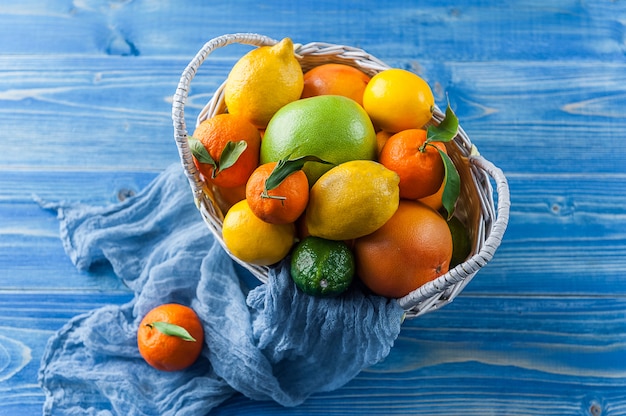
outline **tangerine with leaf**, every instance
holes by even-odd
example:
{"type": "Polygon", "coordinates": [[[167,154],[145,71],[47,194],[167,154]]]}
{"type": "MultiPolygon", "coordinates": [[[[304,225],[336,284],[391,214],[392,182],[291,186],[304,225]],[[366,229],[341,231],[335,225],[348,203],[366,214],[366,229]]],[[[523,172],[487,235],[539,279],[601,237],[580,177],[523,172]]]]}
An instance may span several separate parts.
{"type": "Polygon", "coordinates": [[[301,157],[302,164],[283,159],[277,162],[268,162],[257,167],[250,177],[246,185],[246,198],[251,209],[255,215],[265,222],[276,224],[283,224],[295,222],[305,210],[309,199],[309,186],[307,176],[302,169],[304,162],[301,157]]]}
{"type": "Polygon", "coordinates": [[[189,146],[194,159],[194,163],[205,179],[218,186],[225,188],[231,188],[245,185],[250,175],[258,165],[261,137],[257,128],[246,119],[240,116],[226,113],[216,115],[200,123],[194,132],[193,137],[189,139],[189,146]]]}
{"type": "Polygon", "coordinates": [[[417,200],[437,193],[443,185],[442,196],[442,205],[450,217],[453,213],[455,204],[460,192],[460,178],[455,166],[447,154],[445,143],[450,141],[456,136],[458,128],[458,119],[448,106],[444,120],[437,126],[431,126],[426,129],[407,129],[395,134],[388,139],[381,151],[379,158],[380,163],[389,169],[397,173],[400,178],[400,197],[404,199],[417,200]]]}
{"type": "Polygon", "coordinates": [[[142,319],[137,332],[137,340],[139,352],[146,362],[156,369],[164,371],[179,371],[191,366],[197,359],[202,351],[204,340],[204,333],[202,325],[195,311],[188,306],[172,303],[168,303],[156,307],[149,311],[142,319]]]}

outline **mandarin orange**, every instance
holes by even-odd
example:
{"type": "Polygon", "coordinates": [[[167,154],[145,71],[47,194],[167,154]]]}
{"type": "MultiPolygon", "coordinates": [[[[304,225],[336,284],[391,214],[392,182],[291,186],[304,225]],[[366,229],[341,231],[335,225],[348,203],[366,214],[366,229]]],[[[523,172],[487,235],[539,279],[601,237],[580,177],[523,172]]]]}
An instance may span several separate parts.
{"type": "Polygon", "coordinates": [[[427,139],[427,131],[422,129],[408,129],[395,134],[388,139],[382,149],[379,158],[380,163],[400,176],[400,197],[406,199],[419,199],[436,193],[440,188],[445,176],[445,167],[442,159],[437,149],[446,152],[445,144],[440,142],[434,142],[424,145],[427,139]]]}
{"type": "Polygon", "coordinates": [[[195,165],[206,180],[218,186],[227,188],[245,185],[249,176],[258,165],[261,140],[260,134],[256,127],[242,117],[226,113],[214,116],[202,122],[194,131],[193,138],[200,142],[208,154],[210,161],[202,158],[201,148],[193,147],[190,140],[195,165]],[[240,152],[240,154],[235,154],[232,150],[240,152]],[[229,158],[226,153],[230,153],[229,158]]]}
{"type": "Polygon", "coordinates": [[[173,303],[158,306],[148,312],[142,320],[138,328],[137,337],[138,348],[141,355],[152,367],[164,371],[176,371],[184,369],[192,365],[201,353],[204,343],[204,333],[202,325],[196,313],[190,307],[173,303]]]}
{"type": "Polygon", "coordinates": [[[276,167],[277,162],[268,162],[257,167],[250,177],[246,185],[245,195],[250,208],[257,217],[266,222],[276,224],[293,223],[299,218],[306,208],[309,198],[309,188],[307,176],[301,169],[290,174],[276,187],[272,189],[267,189],[266,182],[276,167]]]}

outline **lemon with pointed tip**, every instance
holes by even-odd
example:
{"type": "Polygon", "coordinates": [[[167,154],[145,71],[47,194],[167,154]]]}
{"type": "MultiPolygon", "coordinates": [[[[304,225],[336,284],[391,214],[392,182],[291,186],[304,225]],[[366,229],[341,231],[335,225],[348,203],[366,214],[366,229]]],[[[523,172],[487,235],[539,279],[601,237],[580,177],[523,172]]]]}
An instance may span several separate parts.
{"type": "Polygon", "coordinates": [[[332,240],[349,240],[369,234],[381,227],[387,220],[393,216],[399,205],[399,176],[379,163],[371,160],[355,160],[343,163],[331,169],[320,177],[310,190],[309,204],[306,211],[305,222],[308,231],[311,235],[332,240]]]}
{"type": "Polygon", "coordinates": [[[303,74],[302,69],[295,56],[293,41],[289,38],[285,38],[273,46],[261,46],[247,53],[238,60],[231,70],[225,83],[224,98],[229,113],[243,116],[258,128],[265,128],[273,115],[283,106],[299,99],[303,89],[303,74]]]}

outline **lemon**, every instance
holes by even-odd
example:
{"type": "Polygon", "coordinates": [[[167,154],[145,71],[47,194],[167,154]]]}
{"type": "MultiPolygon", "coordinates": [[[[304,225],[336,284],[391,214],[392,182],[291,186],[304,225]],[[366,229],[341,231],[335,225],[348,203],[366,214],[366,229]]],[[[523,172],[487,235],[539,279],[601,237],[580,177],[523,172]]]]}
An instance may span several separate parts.
{"type": "MultiPolygon", "coordinates": [[[[286,105],[275,114],[266,129],[261,146],[260,157],[261,163],[275,162],[281,159],[312,155],[336,165],[352,160],[359,159],[373,160],[377,153],[377,139],[371,120],[362,107],[353,100],[342,96],[324,95],[299,100],[286,105]]],[[[307,162],[303,169],[307,176],[311,185],[332,166],[315,162],[307,162]]]]}
{"type": "Polygon", "coordinates": [[[305,218],[306,227],[311,235],[333,240],[349,240],[372,233],[384,224],[397,210],[399,203],[399,178],[396,173],[386,168],[378,162],[366,160],[356,160],[343,163],[333,168],[320,177],[311,189],[310,196],[305,218]]]}
{"type": "Polygon", "coordinates": [[[293,44],[290,38],[285,38],[273,46],[263,46],[249,52],[239,59],[231,70],[227,78],[224,91],[224,98],[229,113],[243,116],[258,128],[265,128],[270,119],[278,109],[291,102],[299,99],[303,89],[303,73],[300,65],[295,56],[293,44]]]}
{"type": "Polygon", "coordinates": [[[394,133],[408,129],[421,128],[432,118],[434,106],[434,97],[430,86],[419,76],[411,72],[401,69],[389,69],[376,74],[366,86],[363,97],[363,106],[376,126],[388,132],[394,133]]]}
{"type": "Polygon", "coordinates": [[[342,241],[333,241],[311,236],[308,236],[295,247],[291,260],[291,275],[298,288],[309,295],[320,296],[335,296],[345,291],[351,284],[355,271],[355,263],[353,254],[347,245],[342,241]]]}
{"type": "Polygon", "coordinates": [[[279,262],[288,254],[295,240],[295,227],[293,223],[287,224],[272,224],[262,221],[253,213],[245,199],[231,207],[224,218],[222,232],[224,243],[233,256],[245,262],[260,265],[269,265],[279,262]]]}

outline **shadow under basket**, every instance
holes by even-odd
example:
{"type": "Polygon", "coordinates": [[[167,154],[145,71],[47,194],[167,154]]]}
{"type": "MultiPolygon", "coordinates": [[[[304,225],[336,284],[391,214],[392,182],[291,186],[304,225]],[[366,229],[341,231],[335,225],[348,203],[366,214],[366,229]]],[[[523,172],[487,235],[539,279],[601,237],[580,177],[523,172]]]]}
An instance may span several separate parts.
{"type": "MultiPolygon", "coordinates": [[[[454,212],[469,231],[472,244],[471,252],[466,260],[443,275],[397,300],[400,306],[405,309],[407,318],[413,318],[441,307],[452,301],[464,288],[483,266],[491,260],[500,244],[508,223],[510,203],[508,183],[502,171],[480,155],[460,126],[457,135],[447,146],[447,150],[461,177],[461,192],[454,212]],[[492,181],[495,185],[497,196],[497,210],[495,205],[492,181]]],[[[206,58],[215,50],[235,43],[254,46],[270,46],[276,44],[276,40],[258,34],[243,33],[220,36],[208,41],[185,68],[173,99],[172,114],[176,142],[184,171],[189,181],[195,202],[207,226],[228,253],[221,235],[223,216],[216,195],[203,179],[194,165],[188,142],[188,136],[184,113],[191,81],[206,58]]],[[[390,67],[361,49],[342,45],[315,42],[302,45],[295,45],[295,52],[304,72],[316,66],[328,63],[338,63],[353,66],[372,76],[390,67]]],[[[197,118],[196,125],[208,118],[227,111],[224,101],[224,83],[222,83],[197,118]]],[[[253,265],[241,261],[231,255],[233,259],[243,266],[262,282],[266,284],[270,267],[253,265]]],[[[439,123],[445,116],[438,107],[433,114],[433,122],[439,123]]]]}

